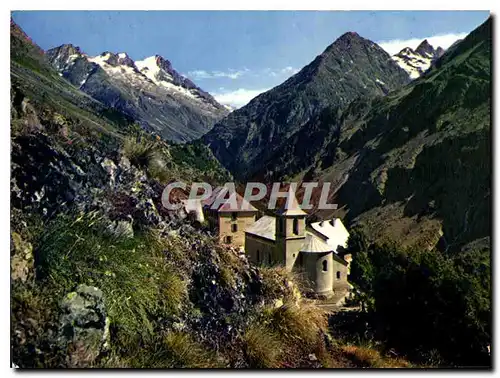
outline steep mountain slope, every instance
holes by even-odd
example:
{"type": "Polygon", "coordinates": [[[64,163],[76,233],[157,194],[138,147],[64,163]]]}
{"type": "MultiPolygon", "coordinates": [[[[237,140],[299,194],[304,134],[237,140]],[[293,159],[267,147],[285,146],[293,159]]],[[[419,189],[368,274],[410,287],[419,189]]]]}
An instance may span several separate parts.
{"type": "Polygon", "coordinates": [[[131,124],[132,120],[124,114],[112,109],[79,90],[60,77],[47,61],[43,51],[11,20],[11,62],[10,66],[11,78],[11,100],[13,104],[12,111],[17,107],[22,107],[24,111],[29,111],[30,107],[42,104],[46,107],[50,107],[64,116],[77,115],[81,124],[112,135],[116,135],[124,128],[131,124]]]}
{"type": "Polygon", "coordinates": [[[286,177],[294,179],[309,178],[336,183],[337,191],[334,196],[352,227],[355,223],[364,226],[374,238],[390,237],[408,244],[418,243],[431,247],[439,240],[441,248],[452,251],[461,248],[464,244],[490,236],[491,180],[491,20],[488,20],[453,48],[447,51],[424,75],[407,86],[383,98],[354,101],[342,115],[338,116],[334,109],[308,128],[322,137],[309,160],[315,162],[306,168],[301,163],[302,156],[297,154],[297,143],[290,143],[291,152],[274,166],[270,162],[267,169],[280,172],[277,178],[286,177]]]}
{"type": "Polygon", "coordinates": [[[395,62],[410,75],[413,80],[421,76],[425,71],[429,69],[432,63],[444,54],[444,50],[440,47],[436,49],[425,40],[423,40],[416,50],[406,47],[392,57],[395,62]]]}
{"type": "Polygon", "coordinates": [[[148,130],[156,133],[168,140],[182,142],[198,138],[209,130],[215,122],[227,114],[228,110],[220,104],[209,94],[198,87],[191,81],[176,72],[169,61],[160,56],[153,56],[141,61],[134,62],[126,53],[115,54],[110,52],[105,52],[99,56],[89,57],[78,48],[72,45],[63,45],[56,48],[48,50],[46,54],[52,65],[59,71],[61,75],[83,91],[99,101],[128,115],[148,130]]]}
{"type": "Polygon", "coordinates": [[[210,147],[218,159],[238,178],[248,177],[260,170],[262,162],[271,156],[287,138],[301,130],[312,119],[320,114],[322,110],[329,106],[341,111],[355,98],[384,95],[408,82],[409,77],[391,58],[384,50],[374,43],[361,37],[355,33],[346,33],[339,38],[312,62],[282,84],[258,96],[247,105],[233,112],[202,138],[210,147]]]}

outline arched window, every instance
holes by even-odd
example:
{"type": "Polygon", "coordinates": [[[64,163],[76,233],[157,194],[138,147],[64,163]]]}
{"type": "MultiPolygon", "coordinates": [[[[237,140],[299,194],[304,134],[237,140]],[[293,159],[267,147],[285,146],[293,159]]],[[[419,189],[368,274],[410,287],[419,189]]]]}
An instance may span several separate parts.
{"type": "Polygon", "coordinates": [[[299,233],[299,225],[298,220],[299,219],[295,218],[293,220],[293,233],[296,235],[300,234],[299,233]]]}
{"type": "Polygon", "coordinates": [[[327,261],[325,260],[324,259],[322,263],[323,271],[326,272],[328,267],[327,266],[327,261]]]}
{"type": "Polygon", "coordinates": [[[232,242],[232,237],[230,236],[226,236],[225,239],[226,244],[231,244],[232,242]]]}
{"type": "Polygon", "coordinates": [[[237,224],[232,224],[231,227],[232,232],[237,232],[238,229],[237,224]]]}
{"type": "Polygon", "coordinates": [[[338,270],[336,274],[337,280],[340,280],[341,278],[341,272],[339,271],[338,270]]]}

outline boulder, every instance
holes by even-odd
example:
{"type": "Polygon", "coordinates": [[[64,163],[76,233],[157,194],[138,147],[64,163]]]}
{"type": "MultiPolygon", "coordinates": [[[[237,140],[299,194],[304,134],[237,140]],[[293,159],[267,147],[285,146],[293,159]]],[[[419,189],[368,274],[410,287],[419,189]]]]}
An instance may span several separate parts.
{"type": "Polygon", "coordinates": [[[34,270],[34,266],[33,249],[32,244],[23,240],[21,236],[15,232],[11,232],[11,278],[14,280],[19,280],[25,283],[31,275],[32,277],[34,270]]]}
{"type": "Polygon", "coordinates": [[[108,173],[109,177],[109,185],[112,187],[116,186],[115,185],[116,178],[117,172],[117,167],[114,162],[110,159],[109,158],[105,158],[101,163],[102,168],[108,173]]]}
{"type": "Polygon", "coordinates": [[[60,304],[62,311],[60,318],[60,333],[58,341],[61,348],[67,350],[67,355],[66,362],[69,367],[90,367],[102,353],[108,349],[109,345],[109,320],[106,313],[103,295],[102,291],[95,287],[84,285],[79,285],[75,291],[67,294],[60,304]]]}

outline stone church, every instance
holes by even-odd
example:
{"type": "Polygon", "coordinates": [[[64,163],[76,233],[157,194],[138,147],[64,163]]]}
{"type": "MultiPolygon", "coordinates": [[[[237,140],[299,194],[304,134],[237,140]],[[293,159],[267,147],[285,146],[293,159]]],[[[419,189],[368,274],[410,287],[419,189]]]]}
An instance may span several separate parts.
{"type": "Polygon", "coordinates": [[[218,230],[219,242],[244,250],[251,262],[261,265],[283,265],[287,269],[305,273],[309,280],[313,285],[314,294],[329,297],[336,293],[349,290],[350,286],[347,280],[352,255],[344,254],[349,234],[340,219],[336,218],[313,223],[306,225],[306,219],[307,213],[301,209],[293,193],[289,193],[290,199],[287,205],[276,212],[274,216],[265,215],[258,219],[258,210],[237,194],[238,209],[234,209],[224,203],[214,209],[212,205],[215,199],[223,188],[216,188],[209,199],[202,201],[198,206],[197,212],[202,218],[206,218],[211,228],[218,230]]]}
{"type": "Polygon", "coordinates": [[[287,270],[304,272],[313,285],[312,290],[319,295],[329,297],[336,292],[343,292],[349,290],[350,286],[347,280],[351,255],[344,254],[349,234],[340,219],[326,220],[306,225],[306,214],[300,207],[292,193],[290,205],[276,212],[276,216],[263,216],[245,231],[245,252],[253,263],[270,265],[283,264],[287,270]]]}

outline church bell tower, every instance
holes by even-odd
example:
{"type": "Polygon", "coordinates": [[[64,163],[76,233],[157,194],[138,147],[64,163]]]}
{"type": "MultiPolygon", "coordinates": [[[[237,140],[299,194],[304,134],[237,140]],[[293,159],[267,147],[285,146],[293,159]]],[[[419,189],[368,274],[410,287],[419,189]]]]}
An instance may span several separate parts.
{"type": "Polygon", "coordinates": [[[282,256],[281,258],[288,271],[292,270],[299,253],[300,248],[305,239],[305,218],[307,215],[300,207],[293,191],[288,191],[288,199],[284,206],[276,212],[276,240],[277,256],[282,256]]]}

